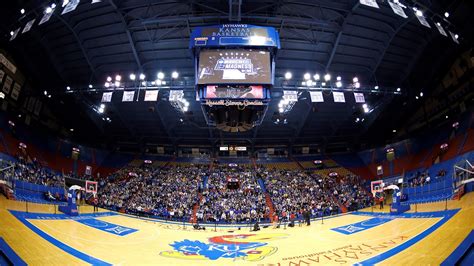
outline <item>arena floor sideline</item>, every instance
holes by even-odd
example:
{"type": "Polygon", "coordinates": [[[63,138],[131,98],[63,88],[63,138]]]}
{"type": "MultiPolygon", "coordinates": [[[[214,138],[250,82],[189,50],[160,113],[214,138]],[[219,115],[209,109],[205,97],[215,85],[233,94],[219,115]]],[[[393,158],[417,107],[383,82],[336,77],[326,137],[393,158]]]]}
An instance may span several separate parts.
{"type": "Polygon", "coordinates": [[[24,202],[10,201],[0,195],[0,236],[24,262],[30,265],[218,265],[346,265],[357,264],[370,265],[374,264],[387,265],[439,265],[451,254],[474,228],[474,193],[469,193],[459,201],[448,201],[446,212],[444,202],[418,205],[416,214],[413,207],[411,211],[401,216],[392,216],[378,210],[370,208],[353,213],[313,222],[311,226],[281,227],[277,229],[265,228],[257,232],[250,232],[248,228],[234,229],[220,227],[197,231],[188,226],[158,222],[154,220],[138,218],[104,210],[97,214],[92,214],[89,206],[81,208],[81,215],[77,218],[72,218],[56,212],[50,205],[28,204],[28,213],[24,202]]]}

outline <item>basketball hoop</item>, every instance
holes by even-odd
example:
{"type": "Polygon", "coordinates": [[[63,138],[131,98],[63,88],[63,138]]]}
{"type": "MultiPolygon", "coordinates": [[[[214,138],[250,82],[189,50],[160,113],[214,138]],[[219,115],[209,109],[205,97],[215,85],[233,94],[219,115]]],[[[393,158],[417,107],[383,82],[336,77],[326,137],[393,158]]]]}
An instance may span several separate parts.
{"type": "Polygon", "coordinates": [[[377,192],[383,192],[384,188],[384,185],[383,180],[378,180],[376,181],[372,181],[371,184],[371,191],[373,195],[374,199],[377,192]]]}

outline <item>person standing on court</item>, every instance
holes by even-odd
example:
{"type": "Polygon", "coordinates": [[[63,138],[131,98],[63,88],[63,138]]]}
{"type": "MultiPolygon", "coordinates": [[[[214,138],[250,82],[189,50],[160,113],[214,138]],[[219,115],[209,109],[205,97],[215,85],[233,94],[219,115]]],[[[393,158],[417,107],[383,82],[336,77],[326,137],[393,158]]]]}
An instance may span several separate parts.
{"type": "Polygon", "coordinates": [[[98,212],[98,198],[96,194],[94,194],[93,205],[94,208],[93,209],[94,213],[98,212]]]}

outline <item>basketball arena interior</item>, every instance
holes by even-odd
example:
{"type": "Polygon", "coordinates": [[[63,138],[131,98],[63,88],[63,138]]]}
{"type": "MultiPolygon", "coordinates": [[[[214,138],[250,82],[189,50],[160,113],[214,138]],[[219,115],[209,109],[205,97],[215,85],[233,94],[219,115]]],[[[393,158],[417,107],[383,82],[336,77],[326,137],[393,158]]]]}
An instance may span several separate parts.
{"type": "Polygon", "coordinates": [[[330,265],[474,265],[474,0],[227,0],[20,0],[0,2],[0,265],[246,265],[267,266],[330,265]]]}

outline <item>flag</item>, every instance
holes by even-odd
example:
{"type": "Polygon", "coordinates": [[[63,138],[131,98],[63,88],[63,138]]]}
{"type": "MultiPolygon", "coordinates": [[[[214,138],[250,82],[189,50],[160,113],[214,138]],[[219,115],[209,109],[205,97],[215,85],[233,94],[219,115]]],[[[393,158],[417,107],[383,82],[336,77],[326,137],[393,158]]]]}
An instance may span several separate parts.
{"type": "Polygon", "coordinates": [[[113,92],[104,92],[102,98],[101,102],[111,102],[113,92]]]}
{"type": "Polygon", "coordinates": [[[132,102],[134,98],[135,91],[124,91],[123,95],[122,102],[132,102]]]}
{"type": "Polygon", "coordinates": [[[447,34],[443,27],[442,27],[440,23],[435,23],[436,28],[437,28],[440,33],[441,34],[445,36],[446,38],[447,36],[447,34]]]}
{"type": "Polygon", "coordinates": [[[376,0],[360,0],[360,4],[361,4],[372,7],[376,8],[380,8],[379,7],[377,3],[376,0]]]}
{"type": "Polygon", "coordinates": [[[406,18],[408,17],[405,13],[403,9],[399,4],[389,1],[388,2],[394,13],[404,18],[406,18]]]}
{"type": "Polygon", "coordinates": [[[363,93],[360,93],[354,92],[354,96],[356,104],[357,103],[365,103],[365,98],[363,93]]]}
{"type": "Polygon", "coordinates": [[[334,103],[335,102],[345,103],[345,97],[343,92],[333,92],[334,103]]]}
{"type": "Polygon", "coordinates": [[[324,100],[323,95],[321,91],[310,91],[311,102],[324,102],[324,100]]]}
{"type": "Polygon", "coordinates": [[[41,25],[46,22],[49,21],[49,20],[51,17],[54,11],[54,10],[53,8],[52,12],[48,13],[44,12],[44,14],[42,18],[38,24],[39,25],[41,25]]]}
{"type": "Polygon", "coordinates": [[[156,90],[147,90],[146,92],[145,90],[145,94],[144,101],[157,101],[158,96],[158,92],[160,91],[156,90]]]}
{"type": "Polygon", "coordinates": [[[77,7],[80,1],[81,0],[71,0],[65,7],[61,14],[62,15],[63,15],[70,12],[75,10],[77,7]]]}
{"type": "Polygon", "coordinates": [[[431,27],[424,16],[420,16],[416,14],[416,11],[413,12],[415,12],[415,16],[416,16],[420,23],[421,24],[426,27],[431,28],[431,27]]]}

